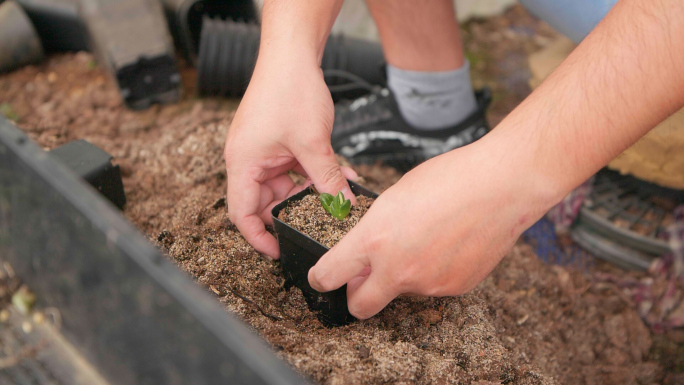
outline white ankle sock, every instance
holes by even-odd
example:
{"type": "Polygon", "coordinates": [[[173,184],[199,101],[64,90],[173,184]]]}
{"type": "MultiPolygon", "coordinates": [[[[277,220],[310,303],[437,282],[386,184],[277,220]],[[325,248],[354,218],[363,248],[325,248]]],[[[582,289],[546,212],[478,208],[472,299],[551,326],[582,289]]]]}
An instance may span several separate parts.
{"type": "Polygon", "coordinates": [[[433,130],[450,127],[460,123],[477,109],[477,105],[470,77],[468,60],[466,60],[461,68],[452,71],[436,72],[430,72],[403,70],[387,64],[388,87],[394,92],[401,114],[408,123],[418,129],[433,130]]]}

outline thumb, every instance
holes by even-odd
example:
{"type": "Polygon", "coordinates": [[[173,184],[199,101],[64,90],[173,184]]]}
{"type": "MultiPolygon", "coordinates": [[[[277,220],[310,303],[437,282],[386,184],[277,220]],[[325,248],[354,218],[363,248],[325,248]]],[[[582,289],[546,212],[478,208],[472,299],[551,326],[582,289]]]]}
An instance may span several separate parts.
{"type": "Polygon", "coordinates": [[[356,199],[350,188],[346,178],[335,156],[332,148],[328,142],[324,145],[320,146],[314,146],[317,148],[308,148],[303,154],[298,154],[297,158],[318,191],[336,195],[338,191],[342,191],[345,197],[351,200],[352,204],[356,204],[356,199]]]}
{"type": "Polygon", "coordinates": [[[363,252],[364,247],[358,246],[362,244],[356,237],[355,234],[360,234],[353,229],[334,247],[321,257],[314,267],[309,270],[308,277],[309,283],[311,287],[320,292],[332,291],[341,287],[353,278],[362,274],[368,275],[370,268],[370,260],[368,255],[363,252]]]}

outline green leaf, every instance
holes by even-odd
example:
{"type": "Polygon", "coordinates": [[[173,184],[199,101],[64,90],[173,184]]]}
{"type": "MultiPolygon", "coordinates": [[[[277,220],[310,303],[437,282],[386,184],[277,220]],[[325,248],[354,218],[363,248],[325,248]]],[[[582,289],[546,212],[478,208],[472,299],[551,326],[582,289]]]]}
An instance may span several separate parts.
{"type": "Polygon", "coordinates": [[[324,193],[319,194],[319,198],[324,208],[328,213],[332,214],[332,206],[334,199],[334,197],[330,194],[324,193]]]}
{"type": "Polygon", "coordinates": [[[339,206],[337,212],[335,216],[337,219],[342,220],[347,217],[347,216],[350,212],[351,208],[351,202],[350,200],[346,200],[343,204],[339,206]]]}
{"type": "Polygon", "coordinates": [[[319,194],[319,198],[325,210],[329,213],[335,218],[339,220],[343,220],[349,213],[351,209],[351,201],[346,199],[341,191],[335,196],[325,193],[319,194]]]}
{"type": "Polygon", "coordinates": [[[3,103],[1,104],[0,105],[0,115],[2,115],[8,119],[9,120],[14,121],[18,121],[20,117],[19,116],[13,108],[11,104],[9,103],[3,103]]]}
{"type": "Polygon", "coordinates": [[[36,297],[24,284],[12,296],[11,300],[14,305],[22,314],[26,314],[30,313],[31,309],[36,301],[36,297]]]}

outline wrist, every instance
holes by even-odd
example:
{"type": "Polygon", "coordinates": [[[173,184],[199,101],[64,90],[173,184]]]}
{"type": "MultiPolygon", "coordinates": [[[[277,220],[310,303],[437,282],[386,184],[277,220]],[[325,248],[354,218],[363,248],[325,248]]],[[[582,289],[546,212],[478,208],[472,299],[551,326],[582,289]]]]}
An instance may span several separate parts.
{"type": "Polygon", "coordinates": [[[570,187],[564,175],[557,172],[549,172],[549,165],[553,160],[541,155],[536,149],[535,142],[521,129],[506,129],[504,120],[501,125],[480,140],[470,146],[479,146],[473,150],[483,154],[489,164],[484,172],[489,173],[496,179],[491,182],[498,185],[505,201],[517,207],[520,217],[529,221],[524,227],[532,224],[552,207],[565,197],[574,186],[570,187]]]}
{"type": "Polygon", "coordinates": [[[313,60],[319,66],[322,59],[324,49],[330,31],[342,4],[342,0],[312,2],[304,0],[266,0],[263,7],[262,28],[259,56],[274,56],[280,58],[293,55],[307,61],[313,60]]]}
{"type": "Polygon", "coordinates": [[[260,49],[255,67],[255,73],[263,71],[275,71],[284,74],[293,71],[312,69],[320,70],[320,62],[316,51],[312,46],[308,46],[304,44],[295,44],[289,42],[285,43],[275,43],[271,46],[260,49]]]}

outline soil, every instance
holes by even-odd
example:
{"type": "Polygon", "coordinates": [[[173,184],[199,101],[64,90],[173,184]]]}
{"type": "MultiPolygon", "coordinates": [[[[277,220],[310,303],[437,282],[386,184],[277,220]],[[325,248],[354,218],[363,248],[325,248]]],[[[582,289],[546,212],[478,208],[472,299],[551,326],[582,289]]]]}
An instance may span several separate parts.
{"type": "Polygon", "coordinates": [[[280,212],[278,218],[295,229],[309,236],[323,245],[331,249],[334,246],[355,226],[370,207],[374,199],[364,196],[357,196],[357,203],[353,205],[348,216],[343,220],[338,220],[328,213],[323,207],[318,196],[318,195],[306,195],[302,200],[292,202],[280,212]]]}
{"type": "MultiPolygon", "coordinates": [[[[86,139],[113,155],[121,168],[128,201],[124,214],[183,270],[211,292],[231,312],[269,342],[277,354],[315,382],[327,384],[365,383],[370,384],[401,383],[436,384],[458,383],[565,384],[619,384],[682,383],[684,338],[677,334],[657,335],[647,330],[630,301],[617,285],[594,279],[594,273],[545,264],[537,258],[529,245],[519,242],[487,279],[467,295],[450,298],[400,297],[372,319],[333,329],[324,327],[308,309],[298,289],[286,290],[278,262],[267,260],[252,249],[229,220],[225,197],[226,176],[222,158],[223,142],[238,102],[195,98],[190,87],[183,101],[171,106],[157,106],[142,112],[132,112],[123,107],[115,85],[102,68],[92,65],[92,55],[81,53],[54,56],[40,66],[30,66],[0,77],[0,102],[10,105],[20,127],[46,150],[75,139],[86,139]]],[[[494,52],[473,66],[477,74],[485,74],[511,55],[515,59],[506,66],[527,65],[519,56],[542,45],[547,28],[517,8],[503,16],[469,23],[466,32],[467,48],[477,45],[478,52],[494,52]],[[499,31],[496,40],[486,31],[499,31]]],[[[500,119],[523,97],[525,80],[503,83],[497,92],[496,119],[500,119]]],[[[355,168],[378,193],[392,185],[400,177],[396,171],[378,165],[355,168]]],[[[183,67],[185,86],[191,86],[194,70],[183,67]]],[[[501,71],[493,71],[496,85],[501,71]]],[[[515,74],[525,74],[525,69],[514,69],[515,74]]]]}

